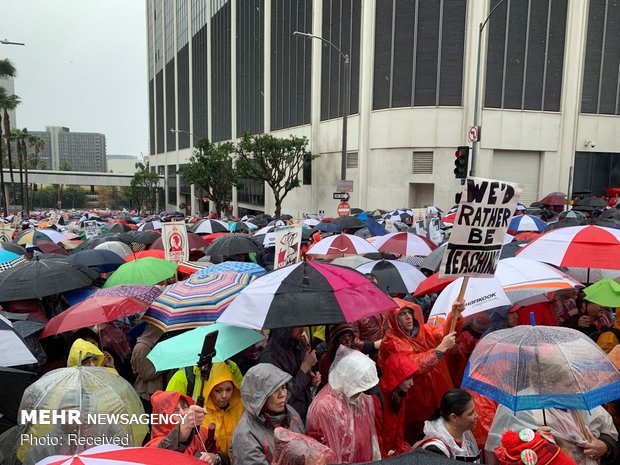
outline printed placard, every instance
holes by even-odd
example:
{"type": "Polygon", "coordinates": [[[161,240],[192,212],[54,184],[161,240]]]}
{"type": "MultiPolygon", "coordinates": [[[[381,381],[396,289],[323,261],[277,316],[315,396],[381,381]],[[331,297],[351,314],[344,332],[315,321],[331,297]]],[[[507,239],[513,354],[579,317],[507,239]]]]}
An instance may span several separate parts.
{"type": "Polygon", "coordinates": [[[189,246],[186,226],[184,222],[170,222],[168,223],[162,223],[162,238],[165,254],[165,259],[176,263],[180,263],[189,259],[189,246]]]}
{"type": "Polygon", "coordinates": [[[276,230],[275,235],[275,252],[274,269],[278,269],[291,264],[298,262],[300,257],[300,249],[302,237],[302,230],[301,226],[289,226],[276,230]]]}

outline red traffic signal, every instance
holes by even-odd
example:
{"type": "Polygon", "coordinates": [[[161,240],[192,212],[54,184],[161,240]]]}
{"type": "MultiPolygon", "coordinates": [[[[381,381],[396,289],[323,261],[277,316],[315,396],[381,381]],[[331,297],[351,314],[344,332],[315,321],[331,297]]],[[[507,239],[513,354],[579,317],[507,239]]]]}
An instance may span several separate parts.
{"type": "Polygon", "coordinates": [[[455,178],[460,179],[466,178],[468,169],[469,161],[469,146],[459,146],[455,152],[454,171],[455,178]]]}

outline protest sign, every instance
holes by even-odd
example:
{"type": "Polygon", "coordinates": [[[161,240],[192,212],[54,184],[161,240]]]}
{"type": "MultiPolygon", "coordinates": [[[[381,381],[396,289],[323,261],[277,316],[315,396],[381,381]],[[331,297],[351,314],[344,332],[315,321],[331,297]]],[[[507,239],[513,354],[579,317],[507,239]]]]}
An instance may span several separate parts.
{"type": "Polygon", "coordinates": [[[98,229],[97,222],[94,220],[87,220],[89,221],[84,221],[84,226],[86,234],[86,239],[94,237],[98,235],[98,229]]]}
{"type": "Polygon", "coordinates": [[[440,226],[440,222],[439,218],[432,218],[429,220],[428,233],[428,237],[431,241],[437,245],[440,245],[443,241],[443,236],[441,232],[440,226]]]}
{"type": "Polygon", "coordinates": [[[293,263],[299,261],[302,236],[302,230],[301,226],[289,226],[275,231],[275,254],[274,269],[278,269],[293,263]]]}
{"type": "Polygon", "coordinates": [[[455,218],[453,229],[439,271],[440,277],[460,277],[464,276],[479,277],[492,277],[495,272],[509,221],[514,212],[521,193],[521,188],[518,184],[482,178],[467,178],[455,218]]]}
{"type": "Polygon", "coordinates": [[[53,226],[57,224],[58,220],[58,216],[56,212],[54,211],[53,210],[50,214],[50,218],[48,222],[48,226],[53,226]]]}
{"type": "Polygon", "coordinates": [[[165,259],[172,262],[179,263],[188,260],[189,256],[189,246],[186,226],[184,222],[170,222],[166,223],[162,223],[162,240],[165,253],[165,259]]]}

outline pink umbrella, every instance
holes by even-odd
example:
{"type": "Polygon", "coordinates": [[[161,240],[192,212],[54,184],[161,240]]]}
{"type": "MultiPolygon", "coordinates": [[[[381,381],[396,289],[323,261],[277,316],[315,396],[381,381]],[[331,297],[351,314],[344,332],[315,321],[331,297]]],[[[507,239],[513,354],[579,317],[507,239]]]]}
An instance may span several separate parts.
{"type": "Polygon", "coordinates": [[[337,255],[341,256],[346,255],[361,255],[367,253],[375,253],[379,251],[363,238],[357,236],[346,234],[338,234],[321,240],[310,248],[306,254],[307,255],[337,255]]]}
{"type": "Polygon", "coordinates": [[[432,242],[426,238],[413,233],[405,232],[397,232],[378,237],[374,242],[374,246],[381,252],[389,252],[405,256],[413,256],[411,255],[426,256],[438,247],[432,242]]]}

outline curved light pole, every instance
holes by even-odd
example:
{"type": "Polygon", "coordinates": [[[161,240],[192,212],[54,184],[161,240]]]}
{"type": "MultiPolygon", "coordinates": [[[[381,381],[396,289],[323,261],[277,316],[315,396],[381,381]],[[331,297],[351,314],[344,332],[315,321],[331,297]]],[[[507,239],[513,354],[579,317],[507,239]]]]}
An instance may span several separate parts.
{"type": "Polygon", "coordinates": [[[12,45],[25,46],[25,43],[21,43],[9,41],[8,39],[0,39],[0,44],[5,45],[12,45]]]}
{"type": "Polygon", "coordinates": [[[322,37],[308,33],[298,31],[294,31],[292,35],[312,39],[317,39],[330,46],[336,50],[344,61],[344,81],[342,85],[343,103],[343,115],[342,138],[341,163],[341,170],[340,179],[345,181],[346,177],[347,140],[347,119],[350,109],[350,82],[351,78],[350,71],[350,59],[348,55],[343,53],[336,45],[322,37]]]}
{"type": "Polygon", "coordinates": [[[476,74],[474,101],[474,105],[473,126],[478,130],[478,134],[476,141],[472,142],[471,166],[470,175],[475,177],[476,173],[476,166],[478,146],[480,136],[480,132],[478,127],[479,121],[480,78],[482,33],[489,20],[498,7],[505,2],[505,0],[501,0],[490,12],[489,14],[483,22],[479,24],[477,55],[476,74]]]}

